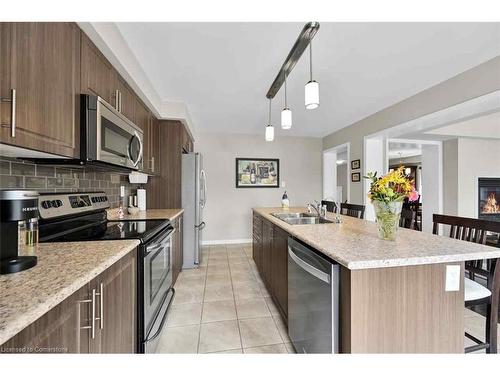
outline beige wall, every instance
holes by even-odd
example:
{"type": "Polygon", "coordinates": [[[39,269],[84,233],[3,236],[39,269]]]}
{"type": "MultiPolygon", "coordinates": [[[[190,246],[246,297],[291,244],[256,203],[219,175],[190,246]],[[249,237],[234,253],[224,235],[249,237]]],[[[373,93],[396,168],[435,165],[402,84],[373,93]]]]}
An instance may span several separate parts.
{"type": "MultiPolygon", "coordinates": [[[[364,136],[378,132],[417,118],[492,92],[500,89],[500,57],[496,57],[478,66],[417,94],[396,104],[323,138],[323,149],[328,149],[350,141],[350,160],[361,159],[363,175],[365,172],[363,162],[363,148],[364,136]]],[[[351,202],[356,203],[363,203],[363,183],[351,183],[351,202]]]]}
{"type": "Polygon", "coordinates": [[[291,205],[302,206],[309,202],[321,198],[322,182],[322,138],[288,137],[277,134],[274,142],[266,142],[263,135],[241,135],[211,134],[203,133],[198,135],[195,146],[197,151],[203,154],[203,166],[207,174],[207,204],[204,211],[204,220],[207,224],[204,233],[203,241],[221,241],[245,239],[251,239],[252,224],[251,207],[276,207],[281,205],[281,198],[285,189],[288,194],[291,205]],[[280,158],[280,180],[286,183],[286,188],[235,188],[235,161],[237,157],[280,158]]]}

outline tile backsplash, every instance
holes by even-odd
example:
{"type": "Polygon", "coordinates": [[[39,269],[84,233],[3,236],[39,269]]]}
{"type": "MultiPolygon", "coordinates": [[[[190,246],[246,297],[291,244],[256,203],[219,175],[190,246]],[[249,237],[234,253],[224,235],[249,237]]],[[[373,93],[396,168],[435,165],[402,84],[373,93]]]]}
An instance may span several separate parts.
{"type": "Polygon", "coordinates": [[[0,189],[25,189],[34,190],[40,192],[51,192],[104,191],[107,195],[112,207],[118,207],[120,198],[120,186],[125,186],[125,195],[135,194],[137,186],[129,183],[128,179],[128,175],[121,175],[117,173],[94,170],[89,168],[81,169],[73,169],[65,167],[59,167],[40,165],[0,156],[0,189]]]}

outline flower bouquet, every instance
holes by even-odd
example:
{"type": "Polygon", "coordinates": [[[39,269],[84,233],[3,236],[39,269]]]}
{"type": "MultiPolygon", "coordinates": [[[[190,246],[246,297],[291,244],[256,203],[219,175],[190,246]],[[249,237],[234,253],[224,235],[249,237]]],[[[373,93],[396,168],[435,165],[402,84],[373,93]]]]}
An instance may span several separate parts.
{"type": "Polygon", "coordinates": [[[399,226],[400,216],[403,202],[406,197],[411,201],[415,201],[419,199],[419,194],[415,189],[413,182],[404,173],[404,166],[400,166],[399,168],[381,177],[377,177],[377,173],[369,173],[364,177],[371,180],[370,190],[368,196],[374,206],[378,227],[378,234],[381,239],[394,241],[396,238],[396,233],[399,226]]]}

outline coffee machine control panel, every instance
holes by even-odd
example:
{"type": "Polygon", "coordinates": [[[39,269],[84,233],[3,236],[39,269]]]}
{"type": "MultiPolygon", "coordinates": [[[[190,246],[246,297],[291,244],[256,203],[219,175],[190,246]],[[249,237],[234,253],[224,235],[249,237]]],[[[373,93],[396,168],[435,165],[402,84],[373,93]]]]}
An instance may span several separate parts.
{"type": "Polygon", "coordinates": [[[104,192],[92,192],[90,193],[72,193],[56,194],[49,193],[40,195],[39,202],[39,211],[42,219],[47,219],[64,216],[80,213],[93,211],[101,209],[105,209],[110,207],[109,200],[104,192]]]}

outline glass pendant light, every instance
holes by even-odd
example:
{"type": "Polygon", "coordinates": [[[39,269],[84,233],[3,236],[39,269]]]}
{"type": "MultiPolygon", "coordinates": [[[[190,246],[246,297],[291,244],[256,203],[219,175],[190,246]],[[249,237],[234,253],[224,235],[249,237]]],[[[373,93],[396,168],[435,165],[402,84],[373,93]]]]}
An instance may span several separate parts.
{"type": "Polygon", "coordinates": [[[269,142],[274,140],[274,128],[271,123],[271,98],[269,98],[269,119],[268,124],[266,127],[265,136],[265,140],[269,142]]]}
{"type": "Polygon", "coordinates": [[[309,82],[305,86],[305,105],[306,109],[315,109],[319,107],[319,83],[312,79],[312,40],[309,45],[310,49],[310,78],[309,82]]]}
{"type": "Polygon", "coordinates": [[[284,129],[290,129],[292,126],[292,111],[288,108],[287,103],[287,82],[286,77],[287,79],[286,71],[284,74],[285,95],[285,105],[282,111],[281,112],[281,128],[284,129]]]}

